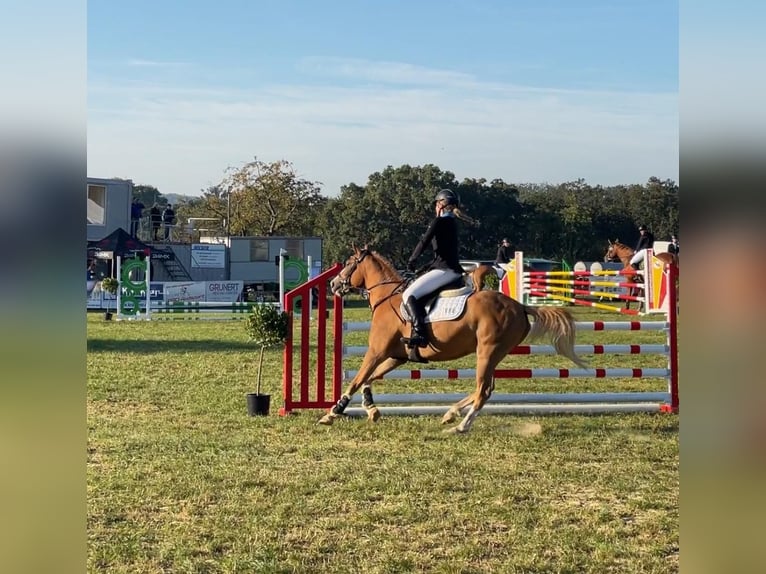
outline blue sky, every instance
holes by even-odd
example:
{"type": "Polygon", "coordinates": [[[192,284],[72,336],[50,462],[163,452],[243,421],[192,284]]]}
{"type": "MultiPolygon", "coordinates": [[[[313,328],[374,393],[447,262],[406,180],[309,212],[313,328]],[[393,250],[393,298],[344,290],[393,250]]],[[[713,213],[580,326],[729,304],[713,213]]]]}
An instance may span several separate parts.
{"type": "Polygon", "coordinates": [[[390,165],[433,163],[459,177],[501,178],[509,182],[559,182],[582,178],[593,184],[641,183],[653,176],[678,180],[678,4],[667,0],[454,0],[218,1],[137,1],[122,3],[101,0],[88,2],[88,174],[95,177],[127,177],[169,193],[195,194],[221,180],[227,167],[236,167],[253,158],[291,161],[302,178],[321,182],[325,195],[336,195],[343,183],[365,184],[369,175],[390,165]]]}

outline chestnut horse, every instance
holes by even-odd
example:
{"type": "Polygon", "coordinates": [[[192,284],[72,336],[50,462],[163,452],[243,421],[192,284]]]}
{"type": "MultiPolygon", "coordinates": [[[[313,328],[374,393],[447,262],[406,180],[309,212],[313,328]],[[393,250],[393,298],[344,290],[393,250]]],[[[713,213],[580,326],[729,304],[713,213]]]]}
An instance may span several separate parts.
{"type": "MultiPolygon", "coordinates": [[[[604,257],[604,262],[615,261],[619,261],[623,263],[624,268],[630,268],[630,260],[635,253],[634,249],[616,240],[613,242],[608,239],[608,248],[604,257]]],[[[654,255],[665,264],[672,264],[678,267],[678,259],[677,255],[668,252],[660,253],[655,252],[654,255]]]]}
{"type": "MultiPolygon", "coordinates": [[[[427,323],[429,346],[419,350],[422,358],[429,361],[448,361],[476,353],[476,390],[450,407],[442,420],[443,424],[450,423],[470,404],[467,414],[459,424],[446,432],[467,432],[494,389],[494,369],[509,352],[527,338],[532,339],[545,335],[549,337],[557,352],[584,369],[588,366],[575,354],[575,324],[570,312],[560,307],[527,307],[497,291],[474,289],[458,319],[427,323]],[[536,319],[530,325],[528,315],[536,319]]],[[[378,421],[380,413],[373,401],[371,386],[373,381],[408,361],[408,352],[400,338],[409,335],[410,327],[402,317],[400,310],[405,282],[389,261],[376,252],[365,248],[356,248],[339,274],[330,283],[332,293],[342,296],[353,290],[366,289],[372,313],[372,318],[367,351],[359,370],[336,405],[318,423],[329,425],[344,412],[352,396],[362,387],[363,406],[372,422],[378,421]]]]}
{"type": "MultiPolygon", "coordinates": [[[[604,257],[604,262],[619,261],[623,264],[623,270],[631,270],[630,261],[635,253],[634,249],[616,240],[613,242],[608,239],[608,247],[604,257]]],[[[676,254],[667,253],[655,253],[655,256],[665,264],[672,264],[678,267],[678,258],[676,254]]],[[[641,295],[641,289],[637,288],[631,288],[631,295],[641,295]]],[[[641,275],[635,275],[635,282],[641,282],[643,279],[641,275]]],[[[626,301],[626,309],[629,309],[630,301],[626,301]]],[[[644,268],[646,268],[646,261],[644,261],[644,268]]]]}

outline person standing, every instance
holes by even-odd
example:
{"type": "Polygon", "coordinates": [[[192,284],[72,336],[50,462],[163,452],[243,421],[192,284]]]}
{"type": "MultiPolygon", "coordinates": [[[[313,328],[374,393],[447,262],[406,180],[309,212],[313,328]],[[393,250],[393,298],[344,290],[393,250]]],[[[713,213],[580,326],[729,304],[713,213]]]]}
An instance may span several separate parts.
{"type": "Polygon", "coordinates": [[[434,256],[426,272],[414,280],[403,292],[403,300],[412,325],[410,338],[402,337],[401,341],[410,348],[410,360],[421,361],[416,348],[428,346],[428,337],[425,320],[425,311],[421,299],[462,276],[463,270],[459,262],[458,218],[473,224],[478,223],[462,212],[459,197],[456,192],[448,189],[442,189],[437,194],[434,201],[435,216],[413,251],[407,263],[408,270],[413,271],[417,268],[417,260],[429,244],[434,256]]]}
{"type": "Polygon", "coordinates": [[[152,236],[154,241],[159,241],[159,232],[160,226],[162,222],[162,214],[157,203],[155,202],[150,210],[150,219],[152,231],[152,236]]]}
{"type": "Polygon", "coordinates": [[[170,237],[170,231],[175,222],[175,213],[173,209],[171,204],[167,204],[165,208],[162,213],[162,221],[164,225],[164,237],[165,241],[168,241],[170,237]]]}
{"type": "Polygon", "coordinates": [[[140,221],[143,215],[143,211],[145,206],[140,200],[137,196],[133,201],[131,205],[131,226],[130,235],[137,239],[140,225],[140,221]]]}
{"type": "Polygon", "coordinates": [[[646,225],[640,225],[639,228],[640,237],[636,245],[635,252],[629,263],[633,269],[638,270],[641,262],[645,260],[646,254],[646,250],[653,248],[654,240],[655,242],[654,236],[649,230],[646,225]]]}
{"type": "Polygon", "coordinates": [[[496,254],[495,261],[495,265],[502,266],[506,264],[513,258],[513,254],[509,240],[507,238],[503,238],[499,247],[496,254]]]}
{"type": "Polygon", "coordinates": [[[671,237],[671,241],[668,247],[668,252],[677,256],[678,256],[680,249],[680,248],[677,237],[674,233],[671,237]]]}

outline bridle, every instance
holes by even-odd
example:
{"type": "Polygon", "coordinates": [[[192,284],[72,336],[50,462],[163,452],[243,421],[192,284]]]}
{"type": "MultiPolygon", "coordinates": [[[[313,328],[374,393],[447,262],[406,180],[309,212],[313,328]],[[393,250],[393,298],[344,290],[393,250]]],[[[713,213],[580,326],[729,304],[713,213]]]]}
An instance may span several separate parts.
{"type": "Polygon", "coordinates": [[[359,265],[370,252],[366,249],[362,249],[359,253],[359,257],[354,254],[349,258],[353,260],[353,264],[344,268],[338,276],[342,294],[346,293],[354,289],[350,284],[351,277],[359,265]]]}
{"type": "MultiPolygon", "coordinates": [[[[367,249],[361,249],[358,256],[355,254],[350,257],[352,263],[344,268],[338,276],[339,280],[341,293],[347,293],[355,288],[351,286],[351,277],[359,265],[371,252],[367,249]]],[[[407,280],[391,279],[385,279],[371,286],[365,286],[364,289],[369,292],[380,286],[397,283],[399,286],[396,288],[387,296],[378,301],[374,306],[370,303],[371,309],[373,313],[380,304],[394,296],[406,284],[407,280]]]]}

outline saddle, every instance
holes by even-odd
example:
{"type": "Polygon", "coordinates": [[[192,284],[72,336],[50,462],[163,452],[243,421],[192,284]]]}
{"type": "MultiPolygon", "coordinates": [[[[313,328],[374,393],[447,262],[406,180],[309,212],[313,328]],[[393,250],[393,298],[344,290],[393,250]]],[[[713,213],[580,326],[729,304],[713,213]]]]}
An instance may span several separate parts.
{"type": "MultiPolygon", "coordinates": [[[[465,308],[465,304],[468,297],[474,292],[472,287],[466,285],[461,277],[428,294],[420,299],[425,310],[425,323],[432,323],[442,321],[454,320],[461,316],[465,308]]],[[[400,306],[400,312],[403,318],[409,322],[411,319],[405,307],[404,302],[400,306]]]]}

